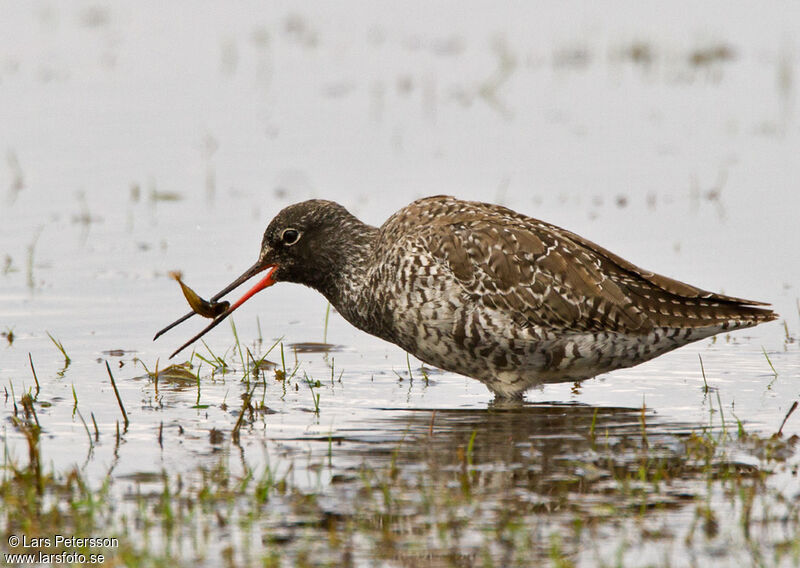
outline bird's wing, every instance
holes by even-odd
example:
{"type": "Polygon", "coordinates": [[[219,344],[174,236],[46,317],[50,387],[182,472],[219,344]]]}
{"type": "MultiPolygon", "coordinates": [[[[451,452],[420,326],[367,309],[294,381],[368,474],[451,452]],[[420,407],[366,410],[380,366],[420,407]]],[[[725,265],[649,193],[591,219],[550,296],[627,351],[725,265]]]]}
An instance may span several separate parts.
{"type": "Polygon", "coordinates": [[[649,327],[648,319],[638,310],[630,297],[604,270],[602,258],[591,250],[536,223],[501,223],[493,219],[435,223],[422,237],[434,240],[429,248],[437,262],[448,268],[471,302],[510,313],[520,325],[585,331],[617,329],[646,331],[649,327]]]}
{"type": "Polygon", "coordinates": [[[433,222],[420,237],[430,239],[429,248],[436,261],[450,270],[471,302],[512,314],[519,325],[543,327],[551,330],[648,332],[655,326],[703,326],[733,319],[757,318],[762,321],[774,318],[769,310],[750,307],[761,303],[712,293],[642,269],[586,239],[558,227],[517,214],[494,217],[452,217],[433,222]]]}

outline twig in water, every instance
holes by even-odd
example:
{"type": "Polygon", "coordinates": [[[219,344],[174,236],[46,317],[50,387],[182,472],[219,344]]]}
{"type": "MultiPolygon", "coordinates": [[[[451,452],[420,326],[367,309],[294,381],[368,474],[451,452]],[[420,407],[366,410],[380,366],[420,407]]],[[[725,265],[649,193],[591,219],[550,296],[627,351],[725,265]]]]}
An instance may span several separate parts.
{"type": "Polygon", "coordinates": [[[94,442],[87,424],[80,411],[76,408],[76,412],[84,427],[87,434],[90,446],[90,453],[94,446],[94,442]]]}
{"type": "Polygon", "coordinates": [[[709,387],[707,382],[702,359],[701,355],[698,354],[699,359],[700,361],[701,371],[704,382],[704,390],[703,392],[707,394],[709,391],[709,387]]]}
{"type": "Polygon", "coordinates": [[[122,401],[116,385],[115,380],[111,371],[110,366],[107,360],[105,361],[106,365],[108,374],[109,375],[114,392],[123,416],[124,424],[126,430],[129,424],[129,420],[122,401]]]}
{"type": "Polygon", "coordinates": [[[99,441],[99,429],[93,412],[90,412],[90,416],[92,421],[95,433],[95,441],[99,441]]]}
{"type": "Polygon", "coordinates": [[[12,402],[14,410],[14,416],[16,417],[18,414],[18,409],[16,401],[15,396],[13,385],[13,384],[9,378],[9,386],[10,386],[12,402]]]}
{"type": "Polygon", "coordinates": [[[249,407],[255,389],[254,385],[253,390],[247,391],[243,397],[243,402],[241,410],[234,427],[232,431],[232,439],[234,443],[239,444],[239,433],[244,416],[245,412],[249,407]]]}
{"type": "Polygon", "coordinates": [[[785,424],[793,412],[797,409],[798,405],[798,401],[796,400],[795,400],[784,418],[779,429],[777,433],[779,436],[782,435],[782,430],[785,424]]]}
{"type": "Polygon", "coordinates": [[[723,434],[724,436],[726,432],[726,425],[725,421],[723,408],[720,395],[718,389],[716,393],[717,395],[718,403],[720,410],[720,416],[722,424],[723,434]]]}
{"type": "Polygon", "coordinates": [[[32,361],[32,357],[29,351],[29,361],[32,372],[36,386],[36,389],[37,397],[40,391],[40,387],[34,366],[32,361]]]}

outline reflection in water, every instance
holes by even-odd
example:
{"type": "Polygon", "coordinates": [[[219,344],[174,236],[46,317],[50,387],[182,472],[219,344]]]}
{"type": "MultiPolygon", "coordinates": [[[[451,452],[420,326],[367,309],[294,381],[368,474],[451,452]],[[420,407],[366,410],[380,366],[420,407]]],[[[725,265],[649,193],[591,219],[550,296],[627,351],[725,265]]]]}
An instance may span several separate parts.
{"type": "Polygon", "coordinates": [[[507,408],[471,409],[413,410],[386,421],[380,421],[381,429],[391,433],[400,429],[405,433],[405,443],[401,446],[403,454],[410,458],[423,447],[443,450],[466,446],[473,435],[472,458],[474,464],[496,462],[510,465],[527,463],[532,456],[545,460],[597,451],[599,445],[637,439],[641,445],[643,434],[652,440],[673,439],[678,432],[687,433],[689,425],[669,424],[654,418],[653,413],[639,409],[593,406],[578,404],[524,404],[507,408]]]}
{"type": "Polygon", "coordinates": [[[297,353],[324,353],[340,351],[344,348],[340,345],[331,344],[323,342],[299,342],[295,343],[291,343],[287,346],[297,353]]]}
{"type": "MultiPolygon", "coordinates": [[[[753,460],[741,464],[730,458],[731,445],[738,445],[723,430],[666,422],[641,409],[590,406],[574,404],[531,404],[508,409],[412,411],[374,426],[381,432],[402,432],[402,441],[366,443],[355,435],[334,454],[354,458],[357,464],[333,478],[337,492],[350,489],[362,497],[354,501],[354,514],[384,532],[386,557],[416,566],[423,556],[433,565],[451,565],[489,557],[505,566],[536,557],[552,557],[554,545],[567,558],[578,552],[582,536],[602,537],[609,520],[643,519],[652,513],[672,515],[661,529],[671,538],[690,538],[693,531],[715,538],[720,521],[709,507],[707,518],[697,519],[695,508],[685,506],[711,494],[711,484],[720,480],[744,483],[760,473],[753,460]],[[420,533],[428,538],[420,550],[420,533]]],[[[790,455],[792,442],[785,445],[790,455]]]]}
{"type": "MultiPolygon", "coordinates": [[[[554,491],[592,491],[594,486],[604,481],[615,480],[629,470],[638,472],[643,459],[647,466],[655,466],[654,459],[664,463],[671,459],[686,459],[682,447],[691,435],[687,425],[663,423],[640,409],[606,407],[602,408],[575,404],[536,404],[507,409],[412,411],[395,421],[405,432],[404,441],[396,447],[378,449],[378,454],[387,454],[404,470],[434,472],[463,472],[469,470],[471,483],[489,489],[515,489],[552,497],[554,491]]],[[[374,461],[377,448],[364,448],[374,461]]]]}

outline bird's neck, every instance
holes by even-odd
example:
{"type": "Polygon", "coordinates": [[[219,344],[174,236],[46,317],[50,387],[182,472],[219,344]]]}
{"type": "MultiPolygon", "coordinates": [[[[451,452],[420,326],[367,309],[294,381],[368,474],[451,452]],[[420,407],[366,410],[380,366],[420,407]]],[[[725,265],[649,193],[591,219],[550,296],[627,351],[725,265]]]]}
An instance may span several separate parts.
{"type": "Polygon", "coordinates": [[[348,246],[342,248],[335,264],[335,269],[330,271],[325,279],[320,282],[317,288],[346,320],[357,327],[362,328],[366,325],[370,317],[372,291],[370,284],[370,266],[374,265],[376,248],[379,232],[377,228],[363,224],[349,235],[348,246]]]}

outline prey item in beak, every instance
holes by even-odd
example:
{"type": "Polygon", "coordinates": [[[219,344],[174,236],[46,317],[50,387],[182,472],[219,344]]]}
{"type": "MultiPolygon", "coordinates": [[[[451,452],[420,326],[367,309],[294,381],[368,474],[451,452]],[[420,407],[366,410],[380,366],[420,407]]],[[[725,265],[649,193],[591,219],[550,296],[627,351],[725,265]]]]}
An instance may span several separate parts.
{"type": "MultiPolygon", "coordinates": [[[[242,304],[256,293],[265,288],[270,286],[275,283],[273,276],[277,265],[272,264],[268,265],[263,265],[258,262],[252,266],[233,282],[210,299],[211,302],[215,302],[257,274],[265,270],[270,269],[268,273],[254,286],[230,307],[214,319],[207,327],[175,351],[169,358],[173,357],[187,346],[194,342],[225,319],[242,304]]],[[[192,316],[195,312],[190,312],[158,332],[155,336],[154,340],[166,332],[192,316]]]]}
{"type": "Polygon", "coordinates": [[[183,282],[181,273],[178,271],[174,271],[167,274],[178,282],[187,301],[194,312],[206,318],[215,318],[227,309],[230,305],[229,301],[215,302],[207,301],[202,298],[193,290],[183,282]]]}
{"type": "MultiPolygon", "coordinates": [[[[272,266],[272,265],[261,266],[260,261],[254,264],[232,283],[210,298],[209,302],[215,302],[260,272],[272,266]]],[[[196,313],[191,311],[169,325],[157,332],[153,339],[155,341],[159,337],[174,327],[185,321],[196,313]]]]}

